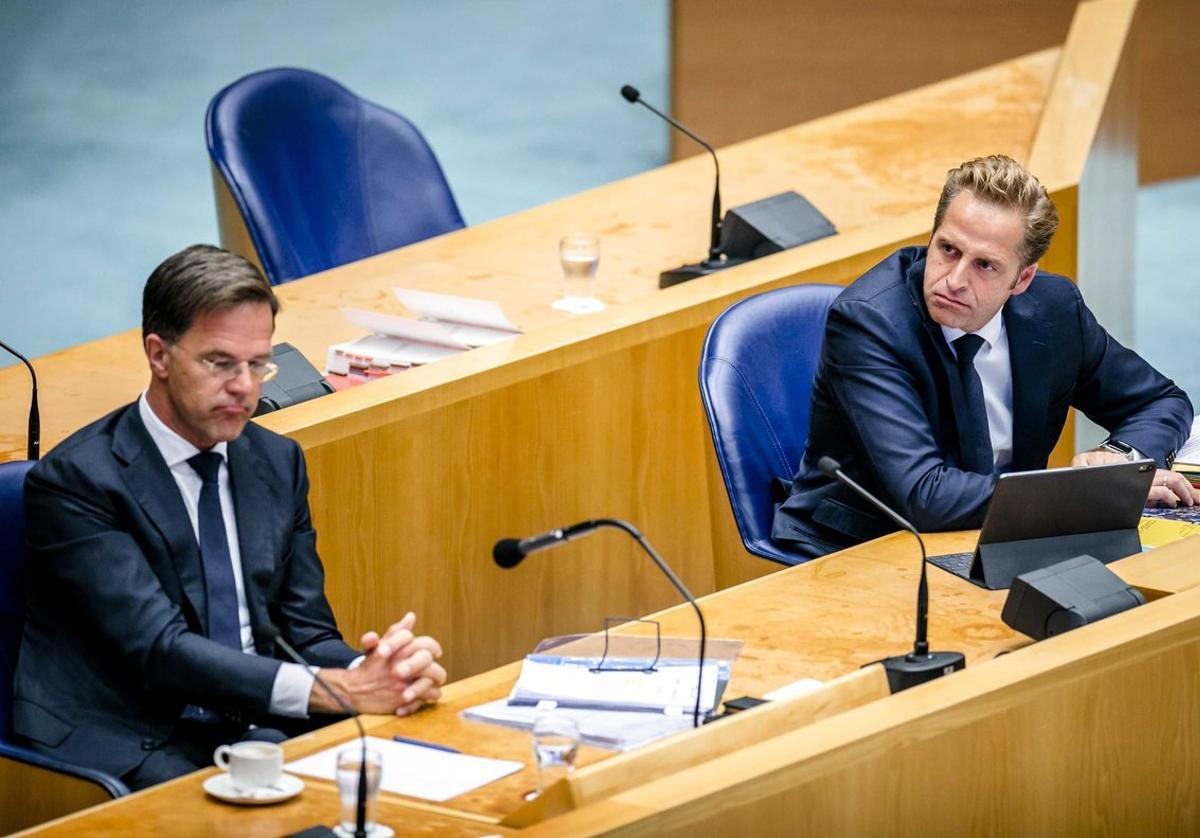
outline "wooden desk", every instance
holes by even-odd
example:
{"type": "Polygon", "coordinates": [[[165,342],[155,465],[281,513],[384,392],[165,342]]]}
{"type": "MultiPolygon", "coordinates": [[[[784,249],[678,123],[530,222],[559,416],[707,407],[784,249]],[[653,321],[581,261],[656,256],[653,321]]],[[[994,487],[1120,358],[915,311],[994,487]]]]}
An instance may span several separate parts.
{"type": "MultiPolygon", "coordinates": [[[[1200,557],[1200,537],[1111,565],[1122,574],[1137,574],[1148,559],[1180,569],[1179,592],[1098,624],[1036,645],[1013,633],[997,618],[1007,592],[981,589],[931,567],[931,645],[965,652],[968,670],[783,734],[645,785],[633,777],[619,793],[533,827],[533,834],[588,834],[610,830],[646,834],[679,831],[705,817],[709,833],[793,832],[808,824],[814,834],[912,832],[937,824],[950,835],[986,828],[1029,834],[1031,825],[1147,823],[1196,826],[1200,813],[1194,808],[1162,806],[1165,800],[1195,800],[1200,773],[1199,720],[1194,711],[1200,679],[1200,591],[1193,586],[1200,557]],[[1070,806],[1061,815],[1044,808],[1047,794],[1094,796],[1090,822],[1070,806]],[[915,787],[921,789],[895,822],[888,806],[915,787]],[[1140,770],[1147,775],[1131,789],[1109,781],[1110,771],[1124,779],[1140,770]],[[1027,769],[1051,783],[1042,792],[1021,779],[1027,769]],[[944,821],[940,808],[919,809],[923,801],[953,802],[944,821]],[[1144,735],[1145,747],[1122,751],[1116,745],[1144,735]],[[1182,739],[1165,748],[1174,728],[1182,739]]],[[[746,640],[725,696],[758,695],[802,677],[833,679],[881,657],[911,648],[918,553],[910,536],[895,535],[708,596],[702,602],[712,635],[746,640]]],[[[526,770],[438,806],[386,794],[380,817],[401,832],[434,831],[449,834],[507,833],[500,821],[521,806],[521,794],[535,783],[526,733],[461,721],[459,710],[506,694],[517,672],[517,663],[449,685],[443,704],[409,719],[370,718],[366,725],[379,736],[400,733],[456,746],[470,753],[526,761],[526,770]]],[[[337,817],[333,784],[309,779],[301,797],[277,806],[241,810],[206,798],[199,786],[213,768],[44,826],[28,834],[59,836],[126,832],[135,826],[187,836],[230,830],[249,835],[278,835],[337,817]]],[[[287,744],[290,758],[354,737],[353,726],[343,723],[287,744]]],[[[683,605],[657,615],[668,635],[694,632],[691,609],[683,605]]],[[[975,533],[950,533],[927,538],[932,554],[970,549],[975,533]]],[[[584,747],[580,765],[631,763],[638,751],[623,756],[584,747]]],[[[723,723],[675,738],[719,734],[723,723]]]]}
{"type": "MultiPolygon", "coordinates": [[[[455,677],[481,672],[518,656],[542,636],[597,628],[605,614],[650,612],[674,601],[674,593],[631,544],[614,534],[597,536],[521,575],[500,573],[487,558],[494,541],[601,515],[627,518],[637,524],[697,594],[721,588],[773,569],[742,551],[713,458],[695,379],[703,332],[721,309],[751,294],[797,282],[849,282],[900,245],[924,241],[945,170],[979,153],[1004,152],[1029,163],[1052,192],[1065,220],[1045,267],[1075,276],[1122,263],[1122,229],[1131,228],[1132,203],[1110,175],[1127,164],[1124,51],[1132,4],[1110,0],[1084,4],[1067,44],[722,150],[726,201],[732,205],[791,188],[806,195],[835,221],[841,234],[667,291],[656,291],[657,271],[704,255],[710,171],[704,159],[685,161],[590,192],[282,286],[278,335],[321,364],[327,344],[356,335],[336,310],[339,304],[399,312],[389,290],[396,284],[499,299],[528,335],[268,416],[261,423],[296,439],[306,451],[312,483],[311,500],[333,608],[347,637],[385,625],[409,607],[419,612],[422,628],[440,637],[455,677]],[[579,228],[602,236],[601,294],[611,306],[602,314],[573,319],[548,307],[558,290],[557,238],[579,228]]],[[[147,377],[136,333],[128,332],[38,359],[46,448],[86,422],[136,397],[147,377]]],[[[0,456],[22,457],[28,385],[22,368],[0,370],[0,456]]],[[[1059,460],[1072,449],[1069,432],[1060,446],[1059,460]]]]}

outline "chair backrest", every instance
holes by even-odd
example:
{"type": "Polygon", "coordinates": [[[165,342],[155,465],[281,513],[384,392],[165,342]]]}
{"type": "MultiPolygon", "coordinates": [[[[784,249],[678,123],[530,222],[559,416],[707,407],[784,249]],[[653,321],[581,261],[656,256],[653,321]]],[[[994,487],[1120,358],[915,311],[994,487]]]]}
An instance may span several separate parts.
{"type": "Polygon", "coordinates": [[[0,462],[0,741],[11,737],[12,707],[12,687],[26,609],[26,579],[24,535],[24,482],[26,474],[33,463],[29,461],[0,462]]]}
{"type": "Polygon", "coordinates": [[[212,99],[206,115],[206,134],[209,153],[240,211],[270,283],[277,284],[461,228],[464,223],[438,161],[419,130],[403,116],[364,100],[332,79],[302,69],[280,68],[253,73],[230,84],[212,99]]]}
{"type": "Polygon", "coordinates": [[[790,565],[805,560],[770,542],[776,495],[773,485],[775,478],[792,479],[803,456],[808,432],[811,392],[828,312],[842,287],[810,284],[777,289],[739,301],[717,317],[707,333],[699,373],[701,395],[736,524],[746,549],[756,555],[790,565]]]}

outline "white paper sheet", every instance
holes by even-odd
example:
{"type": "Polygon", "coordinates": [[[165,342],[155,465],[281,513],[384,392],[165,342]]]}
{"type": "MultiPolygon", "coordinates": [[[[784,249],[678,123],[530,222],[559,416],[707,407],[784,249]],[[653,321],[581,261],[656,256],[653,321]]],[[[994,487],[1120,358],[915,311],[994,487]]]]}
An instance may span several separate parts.
{"type": "Polygon", "coordinates": [[[1176,460],[1185,463],[1200,463],[1200,417],[1195,417],[1191,429],[1190,436],[1177,453],[1176,460]]]}
{"type": "Polygon", "coordinates": [[[777,701],[815,691],[823,686],[825,682],[812,678],[804,678],[776,689],[763,695],[763,698],[769,701],[777,701]]]}
{"type": "MultiPolygon", "coordinates": [[[[432,801],[442,802],[521,770],[525,766],[521,762],[491,759],[454,753],[367,736],[367,747],[382,754],[381,790],[432,801]]],[[[358,748],[358,740],[353,740],[286,764],[283,768],[289,772],[336,782],[336,761],[338,752],[351,747],[358,748]]]]}
{"type": "Polygon", "coordinates": [[[497,301],[400,288],[393,288],[394,294],[409,309],[424,317],[440,321],[476,327],[493,332],[506,332],[508,337],[520,332],[519,328],[510,321],[497,301]]]}
{"type": "Polygon", "coordinates": [[[456,338],[447,324],[423,320],[418,320],[348,307],[341,307],[342,314],[353,324],[374,333],[403,340],[434,344],[461,350],[469,349],[469,345],[456,338]]]}

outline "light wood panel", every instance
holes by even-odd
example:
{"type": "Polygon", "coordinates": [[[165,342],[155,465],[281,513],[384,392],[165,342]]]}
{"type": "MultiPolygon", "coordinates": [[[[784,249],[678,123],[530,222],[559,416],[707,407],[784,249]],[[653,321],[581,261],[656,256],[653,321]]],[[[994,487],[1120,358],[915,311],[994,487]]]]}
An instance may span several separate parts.
{"type": "MultiPolygon", "coordinates": [[[[926,84],[1063,41],[1073,17],[1077,0],[1011,0],[974,4],[943,0],[915,0],[901,4],[880,0],[840,3],[829,0],[749,0],[735,5],[714,0],[683,0],[671,3],[671,108],[674,115],[718,147],[926,84]]],[[[1137,130],[1141,137],[1140,171],[1143,183],[1200,173],[1200,146],[1193,140],[1200,121],[1200,17],[1194,0],[1146,0],[1141,4],[1136,37],[1136,97],[1140,104],[1137,130]]],[[[685,138],[671,134],[672,157],[676,159],[699,153],[697,147],[685,138]]]]}

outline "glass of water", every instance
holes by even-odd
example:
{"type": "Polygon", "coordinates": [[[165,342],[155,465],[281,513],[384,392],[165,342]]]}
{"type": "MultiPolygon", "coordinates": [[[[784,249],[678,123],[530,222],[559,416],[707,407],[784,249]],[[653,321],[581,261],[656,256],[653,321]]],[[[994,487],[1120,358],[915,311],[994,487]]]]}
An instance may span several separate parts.
{"type": "MultiPolygon", "coordinates": [[[[360,743],[339,752],[337,756],[337,772],[336,776],[341,806],[340,826],[335,832],[340,835],[353,835],[356,827],[359,777],[363,754],[360,743]]],[[[382,771],[382,757],[380,751],[368,749],[366,753],[367,761],[367,787],[365,825],[368,835],[393,834],[391,830],[386,828],[381,829],[375,822],[375,807],[382,771]]]]}
{"type": "Polygon", "coordinates": [[[563,293],[561,298],[552,303],[553,308],[577,314],[597,312],[605,308],[605,304],[595,297],[595,287],[600,253],[599,242],[596,237],[588,234],[572,234],[561,239],[559,247],[560,260],[564,276],[563,293]]]}
{"type": "Polygon", "coordinates": [[[575,719],[560,713],[546,713],[536,719],[532,728],[533,750],[538,773],[538,794],[543,792],[559,780],[573,773],[580,742],[580,731],[575,719]]]}

